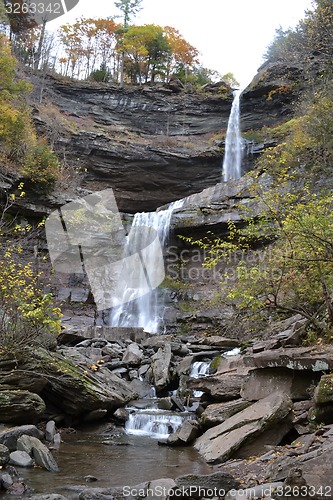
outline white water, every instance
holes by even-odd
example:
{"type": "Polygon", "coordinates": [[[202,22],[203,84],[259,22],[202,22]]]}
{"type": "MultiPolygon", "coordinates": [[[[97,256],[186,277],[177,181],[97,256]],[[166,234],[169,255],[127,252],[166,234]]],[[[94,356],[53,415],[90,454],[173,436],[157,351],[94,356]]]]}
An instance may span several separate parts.
{"type": "Polygon", "coordinates": [[[225,144],[225,152],[222,170],[223,179],[225,182],[232,179],[239,179],[241,176],[241,168],[243,152],[243,143],[240,131],[240,99],[241,91],[237,89],[234,93],[234,98],[228,123],[225,144]]]}
{"type": "MultiPolygon", "coordinates": [[[[204,362],[200,361],[202,362],[195,362],[191,365],[191,369],[189,374],[191,378],[197,378],[204,377],[208,375],[208,371],[210,366],[210,362],[204,362]]],[[[192,393],[194,398],[199,398],[203,395],[203,391],[197,390],[193,390],[192,393]]]]}
{"type": "Polygon", "coordinates": [[[190,414],[178,414],[167,411],[150,409],[143,409],[141,410],[135,410],[130,414],[125,426],[125,430],[127,434],[139,436],[147,436],[158,439],[165,439],[172,433],[176,432],[177,430],[186,420],[195,418],[190,414]]]}
{"type": "MultiPolygon", "coordinates": [[[[110,315],[110,326],[119,327],[141,327],[146,331],[152,333],[157,333],[162,322],[165,307],[163,302],[163,298],[157,289],[150,285],[145,271],[138,273],[137,268],[133,270],[138,274],[136,279],[135,288],[125,287],[123,294],[119,301],[121,305],[112,309],[110,315]]],[[[131,233],[134,229],[134,236],[129,240],[125,249],[125,255],[132,255],[139,250],[145,252],[145,261],[148,262],[151,269],[155,270],[160,267],[161,251],[166,245],[169,234],[171,218],[174,210],[182,206],[184,200],[178,200],[171,204],[167,210],[163,210],[156,212],[136,213],[132,222],[131,233]],[[160,247],[151,243],[151,233],[148,229],[152,229],[157,232],[160,242],[160,247]]]]}
{"type": "Polygon", "coordinates": [[[210,362],[204,362],[200,361],[202,362],[194,362],[191,367],[190,374],[189,374],[191,378],[197,378],[202,377],[207,375],[209,370],[210,362]]]}

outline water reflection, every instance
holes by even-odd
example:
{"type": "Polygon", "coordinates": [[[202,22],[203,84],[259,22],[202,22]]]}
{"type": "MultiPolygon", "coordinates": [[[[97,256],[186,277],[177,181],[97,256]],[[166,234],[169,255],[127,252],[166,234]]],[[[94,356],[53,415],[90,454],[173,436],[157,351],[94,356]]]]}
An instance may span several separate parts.
{"type": "Polygon", "coordinates": [[[128,485],[132,486],[145,481],[166,477],[175,478],[180,475],[192,473],[207,474],[212,471],[192,447],[174,448],[158,445],[157,441],[147,437],[127,436],[120,429],[114,430],[107,423],[102,426],[85,428],[73,433],[62,432],[62,438],[63,442],[58,452],[53,452],[60,468],[60,473],[52,473],[39,469],[20,469],[19,473],[23,476],[27,485],[37,493],[62,493],[69,498],[77,498],[78,494],[71,486],[96,487],[111,487],[128,485]],[[97,482],[87,484],[84,479],[88,474],[98,478],[97,482]]]}

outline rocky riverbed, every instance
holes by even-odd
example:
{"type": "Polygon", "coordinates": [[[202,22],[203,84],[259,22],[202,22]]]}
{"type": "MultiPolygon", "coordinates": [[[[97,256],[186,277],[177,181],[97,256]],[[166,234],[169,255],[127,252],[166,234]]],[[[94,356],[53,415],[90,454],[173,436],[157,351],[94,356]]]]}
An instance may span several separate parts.
{"type": "MultiPolygon", "coordinates": [[[[69,498],[172,498],[177,488],[182,490],[183,498],[209,498],[207,489],[218,488],[220,492],[215,497],[233,499],[242,498],[244,488],[262,488],[266,491],[262,498],[289,498],[288,487],[302,488],[309,498],[328,498],[332,497],[333,407],[333,348],[324,346],[306,347],[299,345],[305,323],[297,316],[280,323],[280,329],[266,341],[257,341],[243,345],[238,341],[218,336],[195,335],[191,336],[150,335],[138,329],[119,329],[107,327],[92,327],[85,330],[63,332],[59,337],[57,346],[53,351],[39,350],[19,360],[3,357],[1,361],[0,412],[2,425],[0,433],[1,489],[8,494],[36,497],[40,494],[55,494],[59,498],[59,487],[50,479],[51,488],[39,491],[32,478],[42,468],[53,477],[61,474],[61,454],[71,432],[82,472],[82,484],[73,479],[72,487],[61,493],[69,498]],[[136,450],[143,438],[145,450],[150,449],[155,463],[173,465],[165,450],[172,450],[172,457],[183,456],[186,464],[168,474],[165,465],[146,476],[144,458],[138,466],[138,454],[129,465],[138,472],[122,482],[118,473],[98,483],[99,474],[88,474],[92,457],[81,453],[80,443],[85,426],[97,425],[100,420],[102,427],[95,433],[93,453],[100,457],[98,450],[108,444],[111,448],[136,450]],[[156,493],[163,487],[167,494],[162,497],[156,493]],[[98,487],[92,489],[88,483],[95,480],[98,487]],[[123,488],[131,484],[130,496],[123,488]],[[134,480],[141,476],[145,482],[134,480]],[[89,468],[81,466],[85,460],[89,468]]],[[[107,468],[112,470],[115,455],[110,454],[107,468]]],[[[66,470],[67,487],[71,486],[70,475],[66,470]]]]}

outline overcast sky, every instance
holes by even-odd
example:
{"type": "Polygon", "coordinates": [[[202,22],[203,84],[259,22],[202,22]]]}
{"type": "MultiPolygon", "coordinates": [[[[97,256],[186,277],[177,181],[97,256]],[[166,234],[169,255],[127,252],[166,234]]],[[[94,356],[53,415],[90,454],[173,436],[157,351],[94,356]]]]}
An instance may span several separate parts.
{"type": "MultiPolygon", "coordinates": [[[[222,74],[232,72],[244,88],[251,81],[262,61],[262,56],[266,48],[274,37],[276,31],[280,26],[284,29],[295,26],[299,20],[303,18],[305,10],[311,8],[312,4],[311,0],[142,0],[142,9],[134,21],[135,24],[155,24],[163,26],[171,26],[179,30],[185,39],[199,50],[202,64],[208,68],[216,70],[222,74]]],[[[97,0],[81,0],[72,11],[49,24],[50,29],[65,23],[71,23],[81,16],[88,17],[108,17],[119,13],[115,6],[113,1],[97,0]]]]}

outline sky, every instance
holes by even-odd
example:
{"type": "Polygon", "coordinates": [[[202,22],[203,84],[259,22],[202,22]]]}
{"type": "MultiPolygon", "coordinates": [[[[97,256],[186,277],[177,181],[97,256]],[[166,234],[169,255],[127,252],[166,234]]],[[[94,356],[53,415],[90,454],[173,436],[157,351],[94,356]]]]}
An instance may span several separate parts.
{"type": "MultiPolygon", "coordinates": [[[[155,24],[163,26],[171,26],[179,30],[182,36],[200,52],[200,61],[204,67],[217,71],[222,75],[231,72],[240,83],[242,88],[249,84],[263,62],[263,54],[275,35],[275,30],[281,27],[286,29],[295,27],[304,16],[305,10],[311,9],[312,0],[142,0],[142,10],[132,22],[137,25],[148,24],[155,24]]],[[[65,15],[49,23],[49,29],[54,29],[62,24],[74,22],[79,17],[107,17],[120,14],[113,1],[97,0],[80,0],[77,6],[65,15]]]]}

